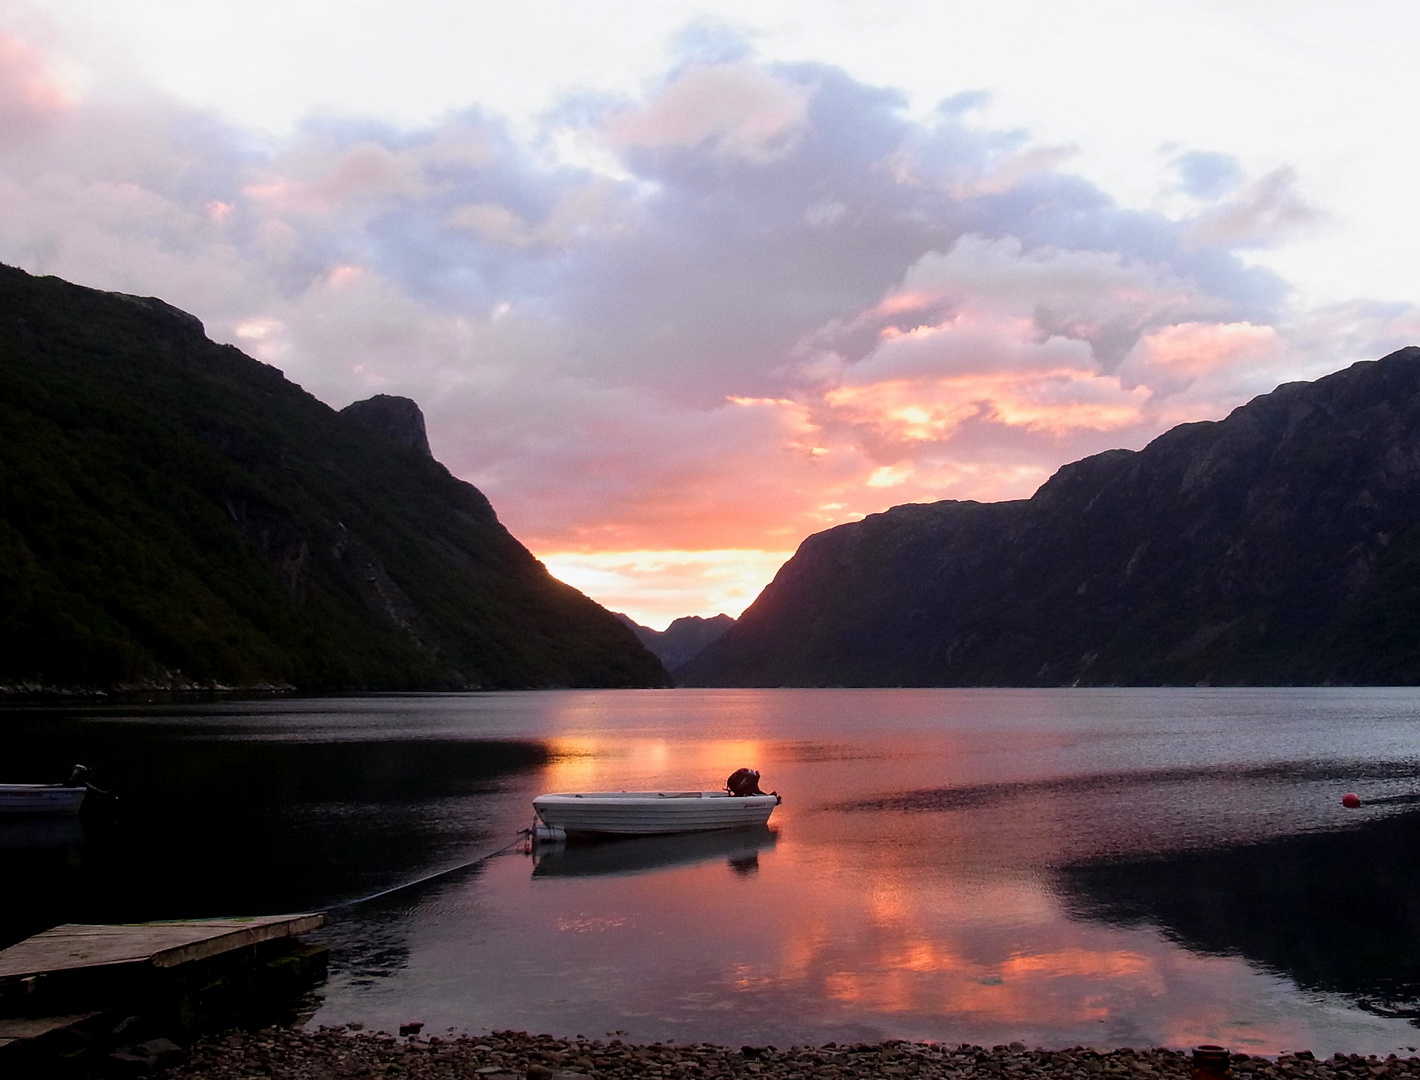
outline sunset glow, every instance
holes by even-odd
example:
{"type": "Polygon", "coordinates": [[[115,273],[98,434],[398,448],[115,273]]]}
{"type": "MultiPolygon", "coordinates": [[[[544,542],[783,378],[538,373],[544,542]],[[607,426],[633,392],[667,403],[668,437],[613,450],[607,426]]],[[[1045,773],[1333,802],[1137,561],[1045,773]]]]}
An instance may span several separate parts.
{"type": "Polygon", "coordinates": [[[721,612],[738,617],[793,551],[760,551],[731,549],[719,551],[681,551],[578,553],[542,553],[542,560],[556,577],[595,597],[612,610],[633,615],[642,625],[660,630],[676,618],[689,615],[712,616],[721,612]]]}
{"type": "MultiPolygon", "coordinates": [[[[610,607],[657,627],[680,615],[740,612],[807,535],[911,500],[1027,498],[1060,465],[1109,448],[1138,448],[1177,422],[1216,418],[1283,381],[1313,377],[1414,341],[1420,276],[1401,238],[1419,213],[1402,184],[1413,149],[1388,131],[1367,87],[1414,13],[1287,11],[1287,34],[1273,33],[1276,11],[1248,21],[1169,2],[1150,17],[1180,43],[1174,79],[1153,78],[1151,20],[1122,20],[1102,1],[1069,10],[1014,0],[963,21],[915,1],[874,17],[788,5],[635,5],[603,18],[568,4],[547,20],[509,10],[493,21],[429,0],[336,13],[329,3],[172,5],[20,0],[0,7],[0,261],[96,287],[165,298],[336,408],[375,393],[408,395],[423,407],[435,456],[488,495],[504,523],[556,573],[610,607]],[[1347,56],[1328,45],[1374,25],[1394,28],[1347,56]],[[1265,79],[1271,70],[1329,71],[1327,78],[1265,79]],[[1109,59],[1082,66],[1059,40],[1109,59]],[[1233,63],[1233,47],[1265,63],[1233,63]]],[[[1416,79],[1397,61],[1391,79],[1416,79]]]]}

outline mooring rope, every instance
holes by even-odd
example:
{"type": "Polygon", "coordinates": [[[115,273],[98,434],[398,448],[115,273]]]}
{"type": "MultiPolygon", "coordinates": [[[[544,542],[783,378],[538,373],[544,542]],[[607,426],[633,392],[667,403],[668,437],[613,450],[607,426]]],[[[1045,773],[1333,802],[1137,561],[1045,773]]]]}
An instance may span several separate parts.
{"type": "Polygon", "coordinates": [[[507,852],[523,842],[524,838],[531,835],[532,829],[522,829],[512,841],[497,849],[486,853],[476,858],[364,896],[330,905],[326,910],[332,912],[360,905],[440,878],[477,865],[507,852]]]}

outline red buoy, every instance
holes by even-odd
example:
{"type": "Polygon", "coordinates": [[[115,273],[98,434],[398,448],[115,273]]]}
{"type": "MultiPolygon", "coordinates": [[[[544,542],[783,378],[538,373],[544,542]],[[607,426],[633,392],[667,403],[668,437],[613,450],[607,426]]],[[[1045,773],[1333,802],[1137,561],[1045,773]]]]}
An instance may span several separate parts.
{"type": "Polygon", "coordinates": [[[1341,800],[1343,807],[1350,809],[1355,809],[1361,807],[1361,800],[1357,794],[1353,793],[1346,793],[1341,800]]]}

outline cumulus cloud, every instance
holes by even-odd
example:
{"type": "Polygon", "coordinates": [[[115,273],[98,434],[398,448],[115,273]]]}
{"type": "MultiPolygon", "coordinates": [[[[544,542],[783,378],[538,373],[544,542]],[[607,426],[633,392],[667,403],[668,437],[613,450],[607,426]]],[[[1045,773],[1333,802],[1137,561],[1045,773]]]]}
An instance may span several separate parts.
{"type": "Polygon", "coordinates": [[[1408,341],[1420,327],[1415,308],[1362,302],[1319,310],[1295,309],[1284,281],[1238,256],[1316,218],[1287,169],[1250,180],[1224,156],[1191,151],[1172,162],[1189,207],[1174,217],[1125,208],[1062,166],[1072,151],[976,124],[973,94],[958,95],[925,120],[912,119],[901,95],[820,64],[760,65],[742,48],[686,61],[631,99],[572,99],[531,136],[470,105],[419,130],[353,118],[313,118],[288,138],[260,139],[158,94],[106,92],[103,71],[66,82],[53,49],[0,24],[0,260],[93,286],[158,295],[203,317],[210,333],[274,364],[335,407],[376,392],[408,394],[425,408],[435,455],[486,491],[513,532],[556,565],[610,574],[644,591],[659,573],[684,613],[714,613],[713,584],[730,607],[743,606],[743,567],[792,549],[806,533],[911,499],[1024,497],[1064,461],[1113,446],[1137,446],[1176,421],[1215,416],[1286,378],[1308,377],[1408,341]],[[701,581],[705,602],[690,605],[684,582],[701,581]]]}

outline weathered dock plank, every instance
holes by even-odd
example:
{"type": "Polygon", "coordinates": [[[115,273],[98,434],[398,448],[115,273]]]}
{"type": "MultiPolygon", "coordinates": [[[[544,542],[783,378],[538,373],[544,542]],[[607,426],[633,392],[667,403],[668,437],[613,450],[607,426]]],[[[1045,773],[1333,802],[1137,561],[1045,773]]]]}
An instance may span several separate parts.
{"type": "Polygon", "coordinates": [[[0,951],[0,982],[81,969],[140,964],[168,968],[273,940],[291,937],[324,924],[323,914],[304,913],[291,915],[107,925],[64,924],[0,951]]]}
{"type": "Polygon", "coordinates": [[[72,1027],[101,1015],[99,1010],[64,1016],[39,1018],[24,1017],[0,1018],[0,1050],[13,1043],[25,1040],[34,1040],[57,1031],[72,1027]]]}

